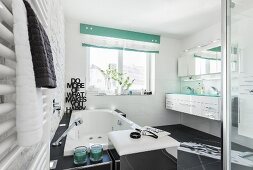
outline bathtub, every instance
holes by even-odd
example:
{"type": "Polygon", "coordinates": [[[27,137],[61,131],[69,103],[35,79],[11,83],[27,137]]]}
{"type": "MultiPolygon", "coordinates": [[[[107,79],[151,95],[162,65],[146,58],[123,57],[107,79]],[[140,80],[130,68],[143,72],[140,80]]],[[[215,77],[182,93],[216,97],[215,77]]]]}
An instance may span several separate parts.
{"type": "Polygon", "coordinates": [[[83,119],[83,123],[79,126],[75,127],[68,133],[65,145],[64,152],[64,156],[73,155],[73,151],[75,147],[82,146],[90,147],[93,144],[102,144],[104,149],[104,150],[108,149],[109,144],[108,143],[108,138],[107,136],[108,132],[120,130],[125,130],[129,129],[140,128],[140,126],[139,126],[121,115],[121,114],[116,112],[112,110],[102,109],[98,109],[94,110],[89,110],[79,111],[73,112],[70,121],[70,125],[75,119],[79,118],[83,119]]]}

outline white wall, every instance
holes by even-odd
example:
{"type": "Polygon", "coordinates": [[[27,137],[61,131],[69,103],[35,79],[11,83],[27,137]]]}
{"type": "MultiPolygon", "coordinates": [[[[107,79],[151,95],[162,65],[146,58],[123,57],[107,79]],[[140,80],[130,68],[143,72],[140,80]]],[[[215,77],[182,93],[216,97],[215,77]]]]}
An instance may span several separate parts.
{"type": "Polygon", "coordinates": [[[188,49],[194,47],[196,47],[200,45],[206,44],[214,40],[221,39],[221,24],[220,22],[218,23],[213,25],[209,27],[197,32],[197,33],[190,35],[182,39],[182,50],[188,49]]]}
{"type": "Polygon", "coordinates": [[[63,116],[65,105],[65,29],[63,9],[61,0],[53,0],[55,1],[51,1],[51,13],[49,23],[49,37],[51,45],[53,55],[54,59],[54,64],[55,72],[57,80],[57,88],[51,90],[52,92],[52,97],[49,102],[52,105],[50,106],[51,112],[51,135],[50,133],[51,139],[57,129],[62,116],[63,116]],[[61,108],[61,110],[58,114],[57,110],[54,114],[53,111],[52,104],[54,98],[61,108]]]}
{"type": "MultiPolygon", "coordinates": [[[[151,96],[87,96],[87,108],[116,108],[126,113],[128,118],[137,123],[141,125],[162,125],[175,124],[180,123],[180,114],[173,111],[167,110],[165,108],[165,92],[179,92],[179,84],[177,76],[177,58],[179,57],[179,53],[181,49],[181,45],[179,40],[172,39],[164,37],[161,37],[161,41],[160,52],[156,57],[156,61],[155,65],[156,69],[155,84],[155,94],[151,96]]],[[[79,26],[80,22],[71,20],[69,19],[65,19],[65,23],[66,53],[66,82],[70,81],[70,77],[77,77],[81,78],[81,82],[85,80],[86,73],[85,52],[84,47],[81,46],[80,33],[79,26]]]]}
{"type": "MultiPolygon", "coordinates": [[[[222,24],[218,23],[194,34],[189,36],[182,40],[182,51],[186,49],[192,48],[201,45],[206,44],[214,40],[221,39],[221,25],[222,24]]],[[[181,124],[194,128],[207,133],[212,134],[216,136],[220,136],[221,128],[221,124],[220,122],[208,119],[190,115],[181,113],[181,124]]]]}
{"type": "Polygon", "coordinates": [[[181,124],[185,125],[186,126],[191,127],[198,130],[220,137],[221,131],[221,123],[218,121],[212,120],[205,118],[200,117],[182,113],[181,116],[181,124]]]}

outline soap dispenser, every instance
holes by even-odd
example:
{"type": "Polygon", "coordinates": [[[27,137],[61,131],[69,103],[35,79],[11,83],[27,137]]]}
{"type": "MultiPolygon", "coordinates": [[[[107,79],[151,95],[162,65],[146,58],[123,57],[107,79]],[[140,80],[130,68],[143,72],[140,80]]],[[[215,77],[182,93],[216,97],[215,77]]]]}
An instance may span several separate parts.
{"type": "Polygon", "coordinates": [[[205,89],[203,85],[201,88],[201,93],[202,95],[205,94],[205,89]]]}
{"type": "Polygon", "coordinates": [[[202,91],[201,88],[202,90],[201,83],[198,83],[198,86],[196,90],[196,94],[199,94],[197,95],[202,94],[201,91],[202,91]]]}

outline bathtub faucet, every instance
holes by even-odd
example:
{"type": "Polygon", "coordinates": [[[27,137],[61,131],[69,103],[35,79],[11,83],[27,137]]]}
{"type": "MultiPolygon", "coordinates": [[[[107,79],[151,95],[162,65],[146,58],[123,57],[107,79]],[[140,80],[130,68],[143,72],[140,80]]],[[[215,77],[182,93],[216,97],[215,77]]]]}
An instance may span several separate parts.
{"type": "Polygon", "coordinates": [[[83,120],[81,118],[77,118],[69,127],[54,143],[52,143],[52,146],[60,146],[62,142],[61,141],[68,133],[70,130],[76,126],[78,126],[83,123],[83,120]]]}
{"type": "Polygon", "coordinates": [[[56,102],[54,98],[53,103],[53,113],[57,112],[55,111],[60,111],[61,109],[61,105],[60,107],[59,103],[56,102]]]}

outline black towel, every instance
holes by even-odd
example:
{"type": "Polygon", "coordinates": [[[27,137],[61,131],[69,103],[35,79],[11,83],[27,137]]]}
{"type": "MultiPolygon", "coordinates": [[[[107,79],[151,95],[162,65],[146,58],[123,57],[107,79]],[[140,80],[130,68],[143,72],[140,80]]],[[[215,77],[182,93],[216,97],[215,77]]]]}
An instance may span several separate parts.
{"type": "Polygon", "coordinates": [[[28,2],[24,0],[24,2],[27,12],[28,28],[30,45],[34,70],[35,75],[36,87],[54,88],[57,86],[56,83],[56,78],[53,60],[53,57],[49,39],[42,25],[28,2]]]}

